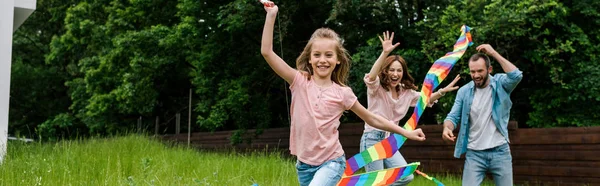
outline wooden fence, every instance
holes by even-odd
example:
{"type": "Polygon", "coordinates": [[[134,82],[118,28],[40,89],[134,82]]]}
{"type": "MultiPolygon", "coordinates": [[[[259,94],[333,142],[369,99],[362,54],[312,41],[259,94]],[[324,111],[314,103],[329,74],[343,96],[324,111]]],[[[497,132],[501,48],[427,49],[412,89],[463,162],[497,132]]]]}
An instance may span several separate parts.
{"type": "MultiPolygon", "coordinates": [[[[562,128],[527,129],[517,129],[517,124],[512,121],[509,125],[510,146],[513,159],[513,175],[516,183],[528,183],[532,185],[600,185],[600,127],[562,128]]],[[[441,134],[443,129],[441,125],[420,125],[427,136],[426,142],[407,141],[400,150],[408,162],[421,162],[420,170],[429,173],[447,173],[461,175],[465,157],[458,159],[453,157],[454,143],[442,141],[441,134]]],[[[250,143],[245,143],[234,146],[230,145],[231,131],[226,131],[210,133],[191,133],[191,145],[198,148],[207,149],[217,149],[230,148],[262,150],[266,148],[274,150],[278,149],[288,153],[289,141],[289,128],[265,129],[259,136],[246,136],[252,138],[250,143]]],[[[363,129],[363,123],[355,123],[351,124],[342,124],[339,129],[340,135],[340,141],[348,158],[359,152],[359,144],[363,129]]],[[[163,139],[183,142],[187,142],[187,134],[183,135],[165,135],[163,139]]],[[[255,130],[249,130],[248,134],[253,134],[255,130]]]]}

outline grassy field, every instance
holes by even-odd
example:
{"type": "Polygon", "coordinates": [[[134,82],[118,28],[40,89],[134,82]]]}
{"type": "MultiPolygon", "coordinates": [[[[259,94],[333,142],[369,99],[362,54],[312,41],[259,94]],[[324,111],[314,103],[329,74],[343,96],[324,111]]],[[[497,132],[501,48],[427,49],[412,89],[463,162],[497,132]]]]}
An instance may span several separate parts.
{"type": "MultiPolygon", "coordinates": [[[[8,145],[8,153],[3,163],[0,167],[0,185],[7,185],[145,185],[225,185],[240,186],[257,184],[261,186],[280,185],[298,185],[294,165],[295,161],[275,153],[258,152],[252,153],[228,153],[204,152],[173,145],[166,145],[162,142],[144,136],[132,135],[123,137],[117,137],[109,139],[90,139],[83,141],[66,141],[50,144],[15,142],[11,141],[8,145]]],[[[432,175],[448,185],[460,185],[460,179],[450,176],[440,176],[432,175]]],[[[418,176],[410,185],[435,186],[433,182],[418,176]]]]}

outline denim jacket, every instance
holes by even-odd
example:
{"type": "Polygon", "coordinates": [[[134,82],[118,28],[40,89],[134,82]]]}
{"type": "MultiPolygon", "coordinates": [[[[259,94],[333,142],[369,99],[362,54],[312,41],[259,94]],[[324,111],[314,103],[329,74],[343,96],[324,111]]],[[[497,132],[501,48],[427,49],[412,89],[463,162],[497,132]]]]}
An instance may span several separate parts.
{"type": "MultiPolygon", "coordinates": [[[[522,71],[517,69],[505,74],[501,73],[489,77],[490,82],[488,86],[491,86],[492,90],[492,118],[497,128],[509,143],[508,131],[507,127],[510,115],[510,111],[512,104],[510,98],[510,94],[521,80],[522,78],[522,71]]],[[[454,124],[455,130],[459,122],[461,125],[455,147],[454,157],[458,158],[467,151],[467,147],[470,124],[469,117],[471,105],[474,97],[475,86],[473,80],[459,89],[453,106],[450,112],[447,116],[445,120],[448,120],[454,124]]]]}

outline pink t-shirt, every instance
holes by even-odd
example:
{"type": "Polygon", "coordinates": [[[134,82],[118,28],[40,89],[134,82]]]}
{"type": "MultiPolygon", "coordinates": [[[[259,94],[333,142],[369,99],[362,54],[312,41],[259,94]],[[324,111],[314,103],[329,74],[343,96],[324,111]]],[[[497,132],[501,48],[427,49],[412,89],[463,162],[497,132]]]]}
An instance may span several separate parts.
{"type": "Polygon", "coordinates": [[[340,124],[339,120],[343,112],[350,109],[357,100],[350,87],[343,87],[335,83],[328,87],[320,87],[300,73],[297,73],[290,87],[292,95],[291,109],[290,146],[291,154],[296,155],[299,160],[307,164],[314,165],[320,165],[327,161],[338,157],[345,154],[339,141],[339,134],[337,129],[340,124]]]}
{"type": "MultiPolygon", "coordinates": [[[[367,86],[368,110],[387,119],[393,123],[398,124],[401,119],[405,116],[409,108],[410,107],[414,107],[419,98],[420,93],[412,89],[407,89],[401,88],[398,92],[398,99],[393,99],[391,91],[386,91],[380,83],[378,75],[374,81],[369,81],[369,74],[365,74],[364,81],[367,86]]],[[[373,127],[366,123],[365,124],[365,133],[373,130],[380,130],[373,127]]]]}

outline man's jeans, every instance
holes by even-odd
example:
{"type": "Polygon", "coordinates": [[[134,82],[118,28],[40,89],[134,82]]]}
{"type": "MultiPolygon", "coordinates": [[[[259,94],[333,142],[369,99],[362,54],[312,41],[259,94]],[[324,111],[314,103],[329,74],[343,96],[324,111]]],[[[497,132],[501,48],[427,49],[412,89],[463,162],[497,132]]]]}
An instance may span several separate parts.
{"type": "Polygon", "coordinates": [[[298,177],[299,182],[301,186],[335,186],[339,181],[346,167],[346,160],[344,155],[337,158],[327,161],[322,164],[318,166],[310,165],[297,160],[296,166],[298,177]]]}
{"type": "Polygon", "coordinates": [[[466,158],[464,166],[462,181],[462,186],[475,186],[480,185],[484,178],[487,171],[489,171],[492,175],[496,186],[513,186],[512,158],[509,145],[507,143],[490,149],[482,150],[474,150],[468,149],[466,153],[466,158]]]}

